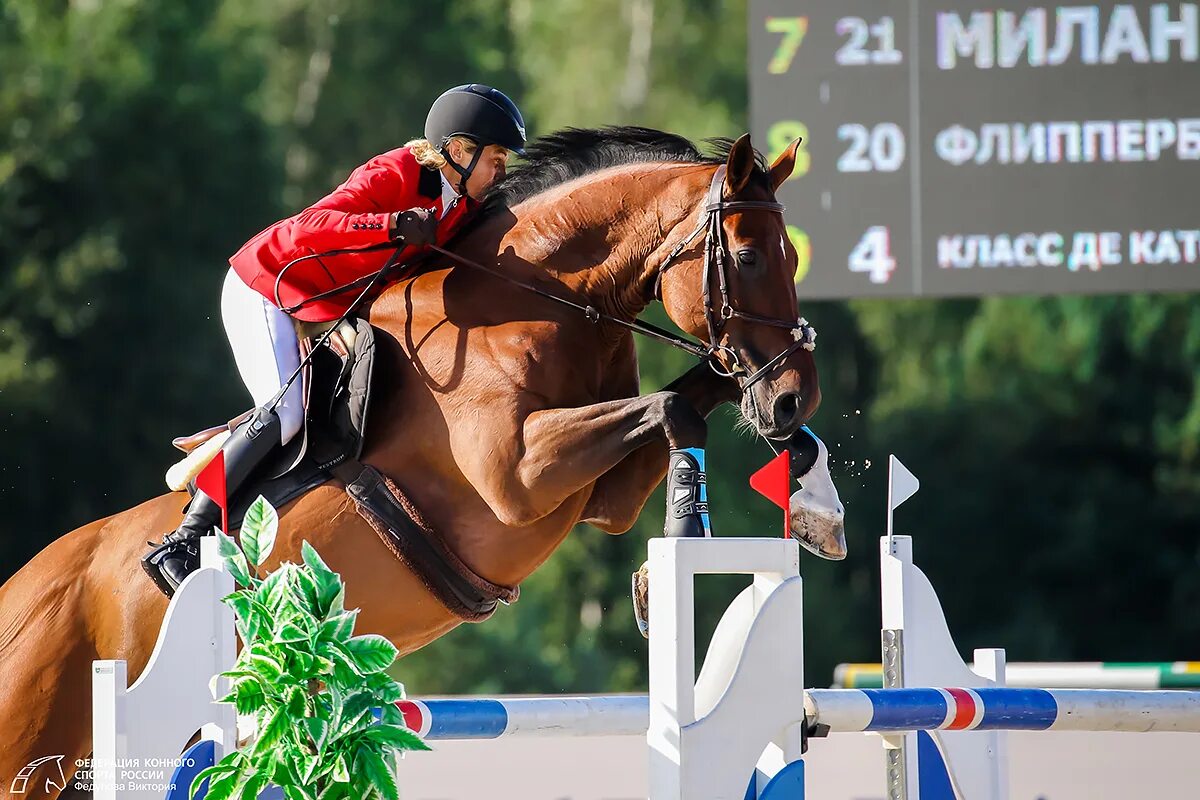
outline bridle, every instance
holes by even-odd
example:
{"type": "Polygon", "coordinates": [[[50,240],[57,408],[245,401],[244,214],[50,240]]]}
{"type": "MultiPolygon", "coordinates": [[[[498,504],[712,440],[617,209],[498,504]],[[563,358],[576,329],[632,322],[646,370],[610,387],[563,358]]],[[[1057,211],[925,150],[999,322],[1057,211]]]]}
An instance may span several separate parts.
{"type": "Polygon", "coordinates": [[[720,344],[720,338],[728,321],[735,318],[754,323],[792,330],[794,342],[741,381],[740,386],[743,391],[758,381],[798,349],[815,350],[816,331],[804,318],[785,320],[765,317],[740,310],[732,305],[729,293],[728,268],[729,253],[722,224],[725,211],[733,210],[761,210],[782,213],[786,208],[778,202],[761,200],[723,200],[722,195],[727,165],[721,165],[715,170],[703,207],[704,212],[697,227],[669,253],[658,271],[654,294],[661,300],[662,276],[701,231],[705,231],[703,273],[703,288],[704,310],[709,342],[706,357],[715,372],[725,377],[735,377],[747,375],[747,370],[733,348],[720,344]],[[715,268],[721,303],[719,309],[713,304],[711,275],[715,268]],[[726,367],[720,361],[722,353],[732,360],[732,366],[726,367]]]}
{"type": "MultiPolygon", "coordinates": [[[[626,320],[606,314],[593,306],[565,298],[436,245],[428,248],[460,264],[480,271],[554,302],[579,310],[593,323],[610,322],[685,351],[707,362],[718,375],[737,379],[743,392],[763,378],[781,362],[799,349],[815,351],[816,330],[804,319],[781,320],[748,313],[734,307],[730,299],[728,283],[727,247],[722,223],[724,212],[730,210],[762,210],[782,214],[785,206],[775,201],[740,200],[722,200],[726,166],[722,164],[715,170],[703,207],[703,214],[697,227],[669,253],[656,275],[655,294],[661,300],[661,276],[702,231],[706,231],[704,242],[703,295],[705,316],[709,337],[708,343],[694,341],[642,320],[626,320]],[[750,374],[734,349],[719,343],[727,321],[734,319],[791,330],[794,342],[750,374]],[[720,308],[714,307],[710,279],[714,266],[721,298],[720,308]],[[728,367],[720,361],[723,354],[732,361],[728,367]]],[[[342,317],[347,317],[395,266],[402,244],[381,270],[288,307],[282,307],[278,297],[282,271],[276,280],[276,304],[290,315],[309,303],[361,287],[366,287],[342,317]]],[[[284,272],[296,263],[308,259],[396,247],[394,243],[359,248],[331,251],[297,258],[284,267],[284,272]]]]}

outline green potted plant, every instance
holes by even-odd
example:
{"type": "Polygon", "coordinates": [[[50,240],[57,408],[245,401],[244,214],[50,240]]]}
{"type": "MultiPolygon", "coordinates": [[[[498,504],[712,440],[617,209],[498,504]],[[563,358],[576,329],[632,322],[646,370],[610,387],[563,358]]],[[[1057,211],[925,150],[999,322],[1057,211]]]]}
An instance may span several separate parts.
{"type": "Polygon", "coordinates": [[[235,704],[239,716],[252,716],[258,736],[251,744],[229,754],[197,776],[191,790],[193,798],[203,780],[210,779],[206,800],[254,800],[270,783],[279,786],[287,800],[398,799],[395,771],[399,755],[406,750],[429,750],[422,739],[406,727],[396,703],[404,697],[404,688],[385,671],[397,657],[397,649],[381,635],[352,635],[357,611],[343,608],[345,588],[340,575],[330,570],[307,540],[302,545],[302,564],[284,563],[268,575],[261,575],[261,567],[273,549],[278,523],[276,511],[261,495],[247,511],[240,533],[241,545],[221,533],[220,551],[239,588],[223,600],[234,609],[242,649],[232,670],[221,674],[230,680],[230,691],[218,701],[235,704]]]}

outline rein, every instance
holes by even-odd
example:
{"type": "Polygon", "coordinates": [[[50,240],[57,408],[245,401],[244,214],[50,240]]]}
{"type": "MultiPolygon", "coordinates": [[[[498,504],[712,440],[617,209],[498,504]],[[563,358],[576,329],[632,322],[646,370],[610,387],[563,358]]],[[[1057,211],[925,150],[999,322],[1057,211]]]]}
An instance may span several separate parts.
{"type": "Polygon", "coordinates": [[[722,188],[727,166],[721,165],[715,172],[706,197],[703,217],[695,229],[672,250],[659,269],[656,281],[656,294],[661,298],[659,291],[662,275],[702,231],[706,231],[703,280],[706,323],[709,331],[709,343],[705,343],[679,336],[658,326],[639,320],[630,321],[608,315],[591,305],[582,304],[547,291],[436,245],[430,245],[431,249],[463,265],[483,272],[549,300],[582,312],[591,323],[610,322],[682,350],[709,363],[716,374],[726,377],[746,376],[748,371],[732,348],[718,343],[727,320],[738,318],[753,323],[783,328],[793,332],[794,343],[777,354],[741,381],[740,388],[744,391],[764,377],[797,349],[815,350],[816,330],[804,319],[780,320],[744,312],[732,305],[728,291],[727,250],[722,222],[726,210],[764,210],[782,214],[785,206],[775,201],[727,201],[722,199],[722,188]],[[715,263],[722,306],[717,310],[712,304],[710,276],[715,263]],[[732,367],[727,369],[718,358],[723,353],[732,359],[732,367]]]}
{"type": "MultiPolygon", "coordinates": [[[[721,165],[715,170],[703,208],[704,214],[696,228],[670,252],[657,273],[655,292],[659,298],[662,275],[701,232],[705,230],[703,282],[704,311],[710,339],[707,343],[680,336],[656,325],[637,319],[630,321],[609,315],[592,306],[563,297],[434,244],[428,248],[464,266],[483,272],[538,296],[580,312],[592,323],[609,322],[681,350],[707,362],[719,376],[741,379],[740,388],[744,391],[764,377],[780,363],[799,349],[815,350],[816,331],[805,319],[781,320],[748,313],[733,306],[729,297],[727,251],[722,223],[724,212],[730,210],[762,210],[782,214],[785,206],[775,201],[722,200],[722,189],[727,166],[721,165]],[[732,347],[718,343],[726,323],[735,318],[792,331],[794,342],[750,374],[732,347]],[[720,309],[713,306],[710,276],[715,266],[721,300],[720,309]],[[722,353],[732,360],[732,367],[720,363],[722,353]]],[[[289,315],[311,302],[361,287],[367,286],[343,317],[348,316],[375,286],[379,278],[394,268],[401,246],[379,271],[305,300],[294,306],[280,308],[289,315]]],[[[295,263],[312,258],[395,248],[394,242],[362,248],[336,250],[301,257],[286,265],[284,271],[295,263]]],[[[276,301],[279,306],[278,288],[283,271],[276,279],[276,301]]]]}
{"type": "Polygon", "coordinates": [[[591,305],[585,305],[549,292],[533,284],[525,282],[436,245],[429,245],[430,249],[439,253],[465,266],[482,271],[499,279],[549,300],[582,312],[590,322],[597,323],[602,321],[613,323],[687,352],[699,358],[710,358],[715,350],[702,344],[680,336],[653,324],[639,320],[630,321],[608,315],[591,305]]]}

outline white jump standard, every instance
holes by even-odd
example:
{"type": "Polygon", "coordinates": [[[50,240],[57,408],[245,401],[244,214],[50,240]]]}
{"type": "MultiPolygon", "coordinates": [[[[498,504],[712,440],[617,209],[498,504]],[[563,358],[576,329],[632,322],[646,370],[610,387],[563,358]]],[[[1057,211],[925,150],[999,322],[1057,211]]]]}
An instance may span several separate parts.
{"type": "MultiPolygon", "coordinates": [[[[893,800],[1004,800],[1007,794],[1004,730],[1078,730],[1144,732],[1200,732],[1200,692],[1005,688],[1003,650],[976,650],[974,672],[964,664],[950,635],[935,590],[913,561],[911,537],[891,535],[891,511],[917,489],[917,481],[893,458],[888,536],[881,538],[883,689],[803,689],[803,605],[797,541],[778,538],[670,538],[649,542],[650,695],[405,701],[400,706],[410,727],[430,740],[647,734],[650,800],[800,800],[804,795],[802,751],[811,743],[810,759],[821,757],[821,743],[811,738],[839,732],[878,731],[887,751],[887,796],[893,800]],[[695,681],[695,578],[704,574],[745,574],[753,580],[726,609],[710,642],[699,676],[695,681]]],[[[235,657],[233,615],[219,600],[232,589],[232,581],[208,547],[201,570],[187,579],[171,603],[150,665],[134,686],[126,689],[123,662],[94,662],[94,746],[99,759],[174,758],[194,730],[202,728],[216,753],[234,745],[233,708],[212,702],[209,677],[232,666],[235,657]]],[[[161,800],[163,794],[98,788],[97,800],[161,800]]],[[[186,797],[186,785],[171,797],[186,797]]]]}

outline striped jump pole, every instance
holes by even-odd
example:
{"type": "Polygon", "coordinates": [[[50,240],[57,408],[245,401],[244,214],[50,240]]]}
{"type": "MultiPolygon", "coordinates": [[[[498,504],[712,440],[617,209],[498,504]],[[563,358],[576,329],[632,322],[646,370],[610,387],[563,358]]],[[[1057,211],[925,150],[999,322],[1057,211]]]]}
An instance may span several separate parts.
{"type": "Polygon", "coordinates": [[[615,695],[611,696],[510,698],[497,699],[473,698],[406,700],[397,703],[408,727],[429,741],[494,739],[502,737],[575,737],[645,735],[648,727],[649,704],[647,695],[615,695]]]}
{"type": "MultiPolygon", "coordinates": [[[[1184,661],[1180,662],[1013,662],[1006,665],[1006,684],[1011,687],[1117,689],[1200,689],[1200,661],[1184,661]]],[[[843,663],[835,667],[833,688],[866,689],[883,687],[883,672],[881,663],[843,663]]]]}
{"type": "MultiPolygon", "coordinates": [[[[1061,730],[1131,732],[1200,732],[1200,691],[1167,691],[1007,688],[814,689],[806,691],[805,710],[808,727],[828,726],[830,733],[857,732],[896,732],[916,730],[1061,730]]],[[[646,734],[649,707],[647,695],[615,695],[605,696],[504,698],[456,698],[401,701],[398,705],[409,727],[429,741],[511,738],[620,736],[646,734]]]]}
{"type": "Polygon", "coordinates": [[[1175,691],[1002,688],[903,688],[899,689],[816,689],[807,691],[805,706],[808,725],[826,727],[831,732],[875,732],[1001,730],[1046,731],[1177,732],[1200,733],[1200,691],[1175,691]]]}

